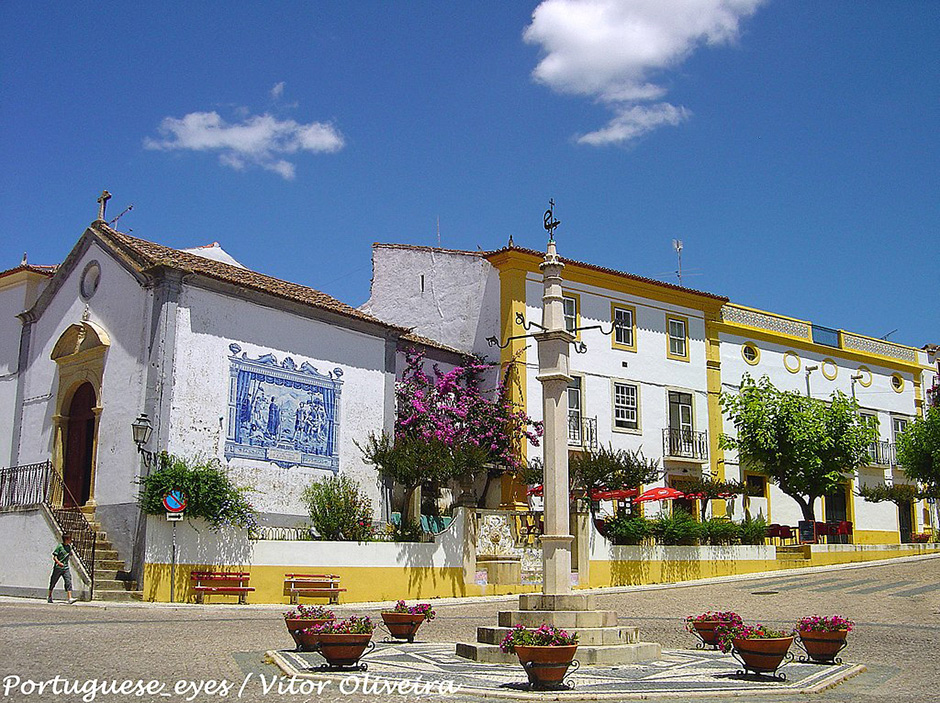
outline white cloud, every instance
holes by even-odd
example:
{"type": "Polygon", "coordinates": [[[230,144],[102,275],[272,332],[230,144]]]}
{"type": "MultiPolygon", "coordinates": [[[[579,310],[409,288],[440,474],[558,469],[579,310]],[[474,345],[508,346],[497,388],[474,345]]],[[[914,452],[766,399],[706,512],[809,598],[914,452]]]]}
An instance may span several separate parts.
{"type": "Polygon", "coordinates": [[[544,55],[533,72],[534,79],[561,93],[589,96],[611,107],[615,115],[605,127],[579,137],[578,142],[596,145],[625,143],[661,125],[677,125],[692,114],[685,108],[665,102],[646,104],[664,98],[668,89],[655,81],[659,74],[680,64],[699,46],[728,44],[738,37],[741,20],[752,15],[764,0],[544,0],[534,11],[531,23],[524,32],[525,42],[541,45],[544,55]]]}
{"type": "Polygon", "coordinates": [[[332,153],[344,148],[344,138],[332,124],[315,122],[302,124],[290,119],[281,120],[269,114],[247,116],[237,123],[228,123],[215,111],[189,113],[181,118],[165,117],[158,128],[160,139],[146,138],[143,143],[146,149],[167,150],[213,151],[219,152],[219,160],[222,165],[238,170],[254,165],[276,173],[289,180],[295,177],[295,165],[282,157],[304,151],[315,153],[332,153]]]}
{"type": "Polygon", "coordinates": [[[270,94],[273,99],[276,100],[280,99],[282,97],[285,87],[286,83],[284,81],[280,81],[271,88],[270,94]]]}

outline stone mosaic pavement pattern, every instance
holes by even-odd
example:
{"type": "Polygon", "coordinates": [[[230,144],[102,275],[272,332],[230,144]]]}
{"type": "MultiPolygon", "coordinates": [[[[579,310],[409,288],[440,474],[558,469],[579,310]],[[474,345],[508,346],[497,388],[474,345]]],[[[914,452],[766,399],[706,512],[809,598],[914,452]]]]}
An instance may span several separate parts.
{"type": "MultiPolygon", "coordinates": [[[[853,664],[827,666],[793,662],[780,670],[787,675],[787,681],[778,681],[765,676],[742,675],[739,664],[730,656],[716,652],[668,650],[660,660],[641,665],[581,667],[567,678],[575,687],[569,691],[553,693],[560,698],[581,699],[588,698],[615,699],[656,697],[698,697],[706,699],[721,696],[800,694],[815,692],[862,672],[863,668],[853,664]]],[[[368,675],[379,680],[399,681],[403,680],[450,681],[465,695],[484,697],[515,697],[515,693],[528,691],[526,677],[520,665],[481,664],[455,656],[453,644],[424,642],[393,644],[380,642],[361,661],[368,664],[368,675]]],[[[287,675],[341,678],[349,674],[320,669],[325,660],[317,654],[283,650],[272,654],[287,675]]]]}

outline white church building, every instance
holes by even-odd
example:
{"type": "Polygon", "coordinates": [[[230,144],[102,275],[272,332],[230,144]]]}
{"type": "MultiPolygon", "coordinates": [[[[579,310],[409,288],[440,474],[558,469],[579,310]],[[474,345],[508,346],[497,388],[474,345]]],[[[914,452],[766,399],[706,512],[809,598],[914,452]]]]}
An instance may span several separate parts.
{"type": "MultiPolygon", "coordinates": [[[[247,270],[217,245],[178,251],[115,231],[101,218],[89,225],[63,263],[55,268],[24,264],[0,273],[0,468],[6,502],[29,503],[48,467],[65,482],[57,499],[65,508],[78,508],[98,535],[95,583],[99,595],[123,590],[143,575],[147,523],[137,506],[138,480],[153,452],[220,459],[237,485],[251,487],[250,498],[262,524],[293,527],[307,518],[300,494],[313,479],[340,472],[357,480],[372,499],[378,520],[386,515],[388,498],[372,467],[365,464],[356,442],[394,425],[394,381],[406,346],[416,346],[440,362],[457,363],[462,358],[456,352],[357,310],[317,290],[247,270]],[[154,429],[142,453],[135,444],[131,424],[144,412],[154,429]]],[[[54,525],[47,510],[2,511],[3,541],[31,547],[6,550],[0,570],[0,589],[7,594],[40,594],[51,551],[62,529],[75,530],[76,510],[59,514],[68,524],[54,525]]]]}

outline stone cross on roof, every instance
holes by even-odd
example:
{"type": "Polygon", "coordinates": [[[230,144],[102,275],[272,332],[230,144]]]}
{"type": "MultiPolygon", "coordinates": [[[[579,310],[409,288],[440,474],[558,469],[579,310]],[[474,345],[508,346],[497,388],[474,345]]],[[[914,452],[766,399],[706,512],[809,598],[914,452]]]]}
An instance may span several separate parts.
{"type": "Polygon", "coordinates": [[[99,204],[98,220],[105,221],[105,214],[107,202],[112,196],[107,190],[103,190],[97,201],[99,204]]]}

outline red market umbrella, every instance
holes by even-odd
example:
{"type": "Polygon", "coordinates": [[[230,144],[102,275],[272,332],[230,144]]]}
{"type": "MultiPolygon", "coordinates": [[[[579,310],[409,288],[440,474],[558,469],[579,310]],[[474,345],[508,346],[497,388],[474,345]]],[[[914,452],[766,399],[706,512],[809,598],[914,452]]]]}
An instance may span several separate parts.
{"type": "Polygon", "coordinates": [[[622,500],[632,498],[638,495],[638,491],[635,489],[615,489],[611,490],[599,490],[592,492],[591,496],[592,500],[622,500]]]}
{"type": "Polygon", "coordinates": [[[634,499],[635,503],[650,501],[679,499],[685,497],[682,492],[670,487],[656,487],[648,490],[634,499]]]}

